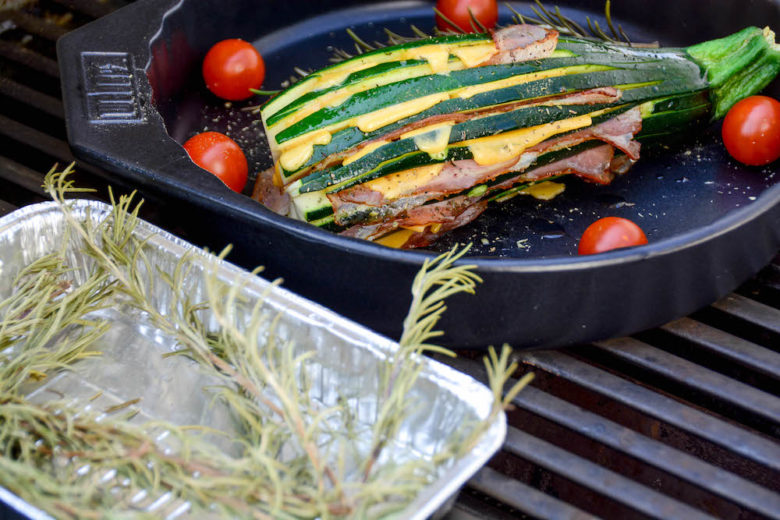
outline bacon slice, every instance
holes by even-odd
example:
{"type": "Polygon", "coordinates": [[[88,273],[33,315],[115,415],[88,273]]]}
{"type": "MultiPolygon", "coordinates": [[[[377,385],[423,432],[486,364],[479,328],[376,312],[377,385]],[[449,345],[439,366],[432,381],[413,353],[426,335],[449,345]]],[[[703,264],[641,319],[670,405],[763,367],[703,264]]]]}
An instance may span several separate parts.
{"type": "Polygon", "coordinates": [[[570,134],[561,136],[547,140],[526,150],[526,153],[540,153],[568,148],[589,140],[598,139],[610,144],[621,150],[633,160],[639,159],[640,143],[632,138],[642,129],[642,118],[640,108],[635,107],[615,117],[601,123],[570,134]]]}
{"type": "Polygon", "coordinates": [[[499,52],[480,65],[506,64],[534,60],[549,57],[556,48],[559,33],[554,30],[526,24],[510,26],[493,33],[493,39],[499,52]]]}
{"type": "Polygon", "coordinates": [[[608,184],[613,180],[614,176],[612,169],[612,165],[614,154],[614,148],[610,145],[604,144],[577,154],[534,169],[497,185],[497,189],[506,189],[521,182],[536,182],[550,177],[568,174],[573,174],[588,181],[600,184],[608,184]]]}
{"type": "Polygon", "coordinates": [[[632,137],[641,130],[641,113],[638,108],[634,108],[598,125],[545,141],[526,150],[519,158],[489,166],[482,166],[471,160],[464,160],[448,163],[439,174],[427,183],[419,185],[396,200],[385,200],[382,193],[372,190],[369,184],[361,184],[328,196],[334,208],[336,222],[343,222],[345,217],[361,208],[382,207],[382,218],[392,218],[405,212],[408,208],[463,191],[508,172],[516,171],[522,174],[541,154],[569,148],[589,140],[600,140],[611,146],[597,148],[557,162],[531,171],[528,175],[520,175],[500,185],[507,188],[514,184],[542,179],[554,175],[573,174],[593,183],[606,184],[612,181],[615,172],[621,173],[627,170],[639,156],[640,145],[632,137]],[[610,163],[613,158],[613,146],[625,152],[627,159],[611,168],[610,163]]]}
{"type": "Polygon", "coordinates": [[[257,178],[253,191],[252,198],[260,202],[272,211],[282,215],[289,215],[291,201],[289,195],[285,192],[283,188],[276,186],[273,181],[274,169],[273,167],[260,173],[257,178]]]}
{"type": "MultiPolygon", "coordinates": [[[[485,210],[488,202],[484,198],[461,195],[430,204],[415,205],[410,202],[407,208],[398,211],[394,219],[386,219],[377,223],[355,225],[342,232],[343,235],[371,240],[378,238],[392,231],[406,227],[427,226],[425,231],[412,234],[403,247],[423,247],[431,243],[444,233],[471,222],[485,210]],[[438,224],[432,232],[431,224],[438,224]]],[[[495,190],[507,189],[520,182],[539,181],[549,177],[565,174],[575,174],[588,180],[602,184],[607,184],[613,179],[614,148],[608,144],[604,144],[533,170],[496,186],[495,190]]]]}
{"type": "Polygon", "coordinates": [[[340,233],[341,235],[371,240],[378,238],[392,231],[405,227],[413,227],[423,225],[438,224],[436,232],[428,230],[414,235],[422,235],[414,241],[419,242],[424,235],[430,237],[430,242],[416,244],[414,247],[420,247],[429,243],[442,234],[448,231],[464,225],[476,219],[487,207],[487,201],[461,196],[432,204],[410,208],[409,215],[404,218],[365,225],[361,224],[353,226],[340,233]]]}
{"type": "Polygon", "coordinates": [[[613,87],[600,87],[581,91],[554,95],[533,99],[520,101],[464,113],[443,114],[429,117],[409,124],[403,127],[387,133],[373,139],[366,140],[351,148],[331,155],[316,165],[304,171],[301,175],[307,175],[316,170],[321,170],[337,165],[347,157],[358,152],[367,146],[380,141],[396,141],[404,134],[408,132],[443,122],[460,123],[471,119],[493,115],[532,106],[579,105],[588,105],[617,103],[623,95],[621,91],[613,87]]]}

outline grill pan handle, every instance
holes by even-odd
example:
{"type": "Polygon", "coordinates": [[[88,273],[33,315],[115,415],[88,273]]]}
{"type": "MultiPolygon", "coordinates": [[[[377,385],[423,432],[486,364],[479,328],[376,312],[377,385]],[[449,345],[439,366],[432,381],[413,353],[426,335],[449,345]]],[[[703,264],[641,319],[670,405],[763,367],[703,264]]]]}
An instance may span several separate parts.
{"type": "MultiPolygon", "coordinates": [[[[113,174],[109,181],[127,187],[139,188],[144,195],[169,198],[172,193],[178,198],[206,208],[216,201],[227,202],[234,208],[257,213],[257,203],[230,191],[217,179],[192,163],[183,148],[168,133],[154,102],[170,94],[175,86],[169,83],[151,86],[157,76],[153,72],[167,62],[172,70],[182,65],[169,60],[194,60],[199,50],[175,44],[186,40],[186,35],[163,36],[161,28],[167,16],[177,12],[184,2],[180,0],[149,1],[142,0],[87,25],[62,37],[57,44],[68,137],[74,156],[86,162],[98,165],[113,174]],[[150,68],[153,55],[157,65],[150,68]]],[[[179,81],[187,79],[179,74],[179,81]]]]}

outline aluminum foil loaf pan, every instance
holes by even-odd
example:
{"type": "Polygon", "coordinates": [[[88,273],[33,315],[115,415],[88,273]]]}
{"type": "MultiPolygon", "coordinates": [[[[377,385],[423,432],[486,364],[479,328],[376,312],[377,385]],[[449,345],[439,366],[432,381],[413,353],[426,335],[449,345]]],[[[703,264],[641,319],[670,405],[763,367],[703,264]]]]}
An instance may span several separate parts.
{"type": "MultiPolygon", "coordinates": [[[[325,407],[344,401],[368,437],[377,414],[379,369],[398,348],[398,344],[291,292],[213,256],[141,220],[135,232],[147,241],[145,248],[152,267],[170,272],[185,255],[193,270],[184,288],[195,302],[204,298],[205,283],[198,273],[214,267],[220,280],[240,285],[248,303],[264,298],[263,309],[278,316],[277,345],[293,344],[297,351],[314,353],[307,372],[313,400],[325,407]]],[[[175,349],[174,342],[139,312],[129,312],[120,305],[101,312],[113,325],[94,347],[103,355],[77,362],[72,371],[62,371],[29,391],[29,400],[64,399],[73,407],[101,411],[137,398],[138,413],[132,421],[164,420],[177,424],[206,425],[229,433],[233,427],[228,413],[203,389],[213,382],[192,360],[181,356],[163,356],[175,349]]],[[[399,434],[383,456],[394,461],[431,457],[439,450],[445,437],[463,425],[488,418],[493,401],[491,390],[467,376],[434,360],[424,359],[422,371],[408,397],[419,403],[404,422],[399,434]]],[[[35,259],[58,250],[67,239],[69,263],[76,268],[72,281],[83,284],[91,262],[67,231],[63,214],[54,202],[28,206],[0,219],[0,300],[8,297],[15,274],[35,259]]],[[[498,414],[470,453],[442,467],[434,481],[422,490],[398,518],[423,519],[446,510],[460,487],[500,446],[506,433],[505,416],[498,414]]],[[[143,511],[170,518],[188,517],[189,507],[165,497],[146,497],[137,505],[143,511]]],[[[0,502],[21,517],[50,518],[31,504],[25,503],[7,489],[0,488],[0,502]]],[[[94,201],[73,201],[73,214],[80,218],[103,219],[112,208],[94,201]]],[[[170,295],[165,283],[155,283],[154,305],[165,310],[170,295]]],[[[371,438],[357,440],[355,445],[370,444],[371,438]]]]}

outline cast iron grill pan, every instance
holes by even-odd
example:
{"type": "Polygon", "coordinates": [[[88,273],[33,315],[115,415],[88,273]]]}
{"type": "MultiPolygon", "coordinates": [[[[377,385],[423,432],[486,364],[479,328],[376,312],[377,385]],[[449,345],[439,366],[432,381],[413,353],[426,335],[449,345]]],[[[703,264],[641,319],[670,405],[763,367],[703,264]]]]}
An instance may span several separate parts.
{"type": "MultiPolygon", "coordinates": [[[[214,100],[199,84],[199,60],[213,41],[237,36],[254,42],[267,57],[270,74],[265,87],[274,87],[298,65],[304,69],[324,66],[329,46],[347,46],[346,28],[351,27],[367,40],[380,38],[383,26],[401,32],[411,23],[430,28],[430,4],[423,2],[358,3],[350,2],[232,2],[230,10],[216,0],[140,1],[60,40],[59,53],[69,137],[75,155],[111,171],[117,180],[181,208],[181,226],[194,234],[197,243],[220,249],[227,241],[237,247],[233,259],[244,265],[265,264],[269,276],[282,276],[288,287],[378,331],[397,338],[408,305],[410,280],[431,251],[395,251],[369,243],[340,237],[273,214],[246,197],[232,193],[190,162],[178,142],[205,128],[228,131],[250,150],[257,169],[268,165],[260,127],[236,115],[243,106],[214,100]],[[101,113],[100,67],[126,67],[130,74],[124,91],[125,112],[101,113]]],[[[476,295],[453,297],[443,323],[446,344],[458,347],[478,347],[505,342],[524,347],[557,346],[621,335],[650,327],[688,313],[726,294],[768,261],[780,245],[780,191],[772,171],[740,168],[726,158],[712,128],[663,155],[651,150],[634,171],[606,190],[572,183],[568,194],[546,205],[527,200],[503,206],[437,244],[434,251],[469,242],[475,243],[472,258],[484,280],[476,295]],[[590,258],[573,257],[575,240],[589,222],[608,213],[634,218],[647,230],[651,245],[590,258]]],[[[725,2],[657,2],[641,8],[614,12],[636,39],[682,44],[727,34],[752,23],[780,26],[776,1],[755,1],[748,7],[725,2]],[[698,12],[717,13],[702,24],[698,12]]],[[[598,1],[565,11],[578,18],[597,11],[598,1]]]]}

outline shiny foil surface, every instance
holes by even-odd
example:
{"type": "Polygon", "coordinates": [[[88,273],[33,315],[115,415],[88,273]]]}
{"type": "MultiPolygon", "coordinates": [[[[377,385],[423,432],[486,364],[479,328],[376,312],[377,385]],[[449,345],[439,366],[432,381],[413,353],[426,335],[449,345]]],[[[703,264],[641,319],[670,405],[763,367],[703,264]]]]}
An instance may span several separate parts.
{"type": "MultiPolygon", "coordinates": [[[[153,291],[150,296],[159,310],[167,309],[172,290],[159,279],[159,271],[171,272],[185,254],[193,270],[181,290],[186,292],[194,302],[205,300],[204,274],[213,268],[221,281],[241,284],[248,305],[262,297],[264,312],[279,319],[275,331],[278,345],[292,344],[296,353],[313,352],[312,361],[306,365],[313,399],[325,407],[345,401],[365,438],[358,438],[357,446],[369,446],[379,400],[377,393],[379,369],[398,347],[396,343],[280,287],[217,258],[141,220],[135,232],[147,241],[145,252],[155,270],[147,273],[153,291]]],[[[176,349],[175,341],[158,330],[142,313],[127,308],[118,302],[116,307],[102,312],[102,317],[112,323],[111,329],[93,347],[104,355],[78,362],[72,371],[64,371],[29,389],[29,400],[63,399],[72,407],[96,411],[137,399],[135,421],[163,420],[178,424],[200,424],[228,432],[233,428],[229,415],[204,389],[215,382],[192,361],[181,356],[162,356],[176,349]]],[[[393,444],[386,449],[379,462],[432,457],[456,428],[487,418],[494,400],[489,389],[466,375],[433,360],[425,359],[423,370],[409,395],[416,404],[393,444]]],[[[15,274],[35,259],[58,250],[69,240],[67,254],[75,283],[83,282],[91,262],[67,230],[62,212],[54,202],[25,207],[0,219],[0,299],[8,297],[15,274]]],[[[443,466],[437,476],[397,518],[422,519],[444,513],[462,485],[499,449],[506,433],[504,414],[499,414],[470,453],[443,466]]],[[[170,496],[139,497],[139,508],[166,518],[188,518],[189,507],[170,496]]],[[[103,219],[110,213],[110,207],[97,201],[72,201],[73,214],[78,218],[103,219]]],[[[50,517],[0,487],[0,500],[30,519],[50,517]]]]}

